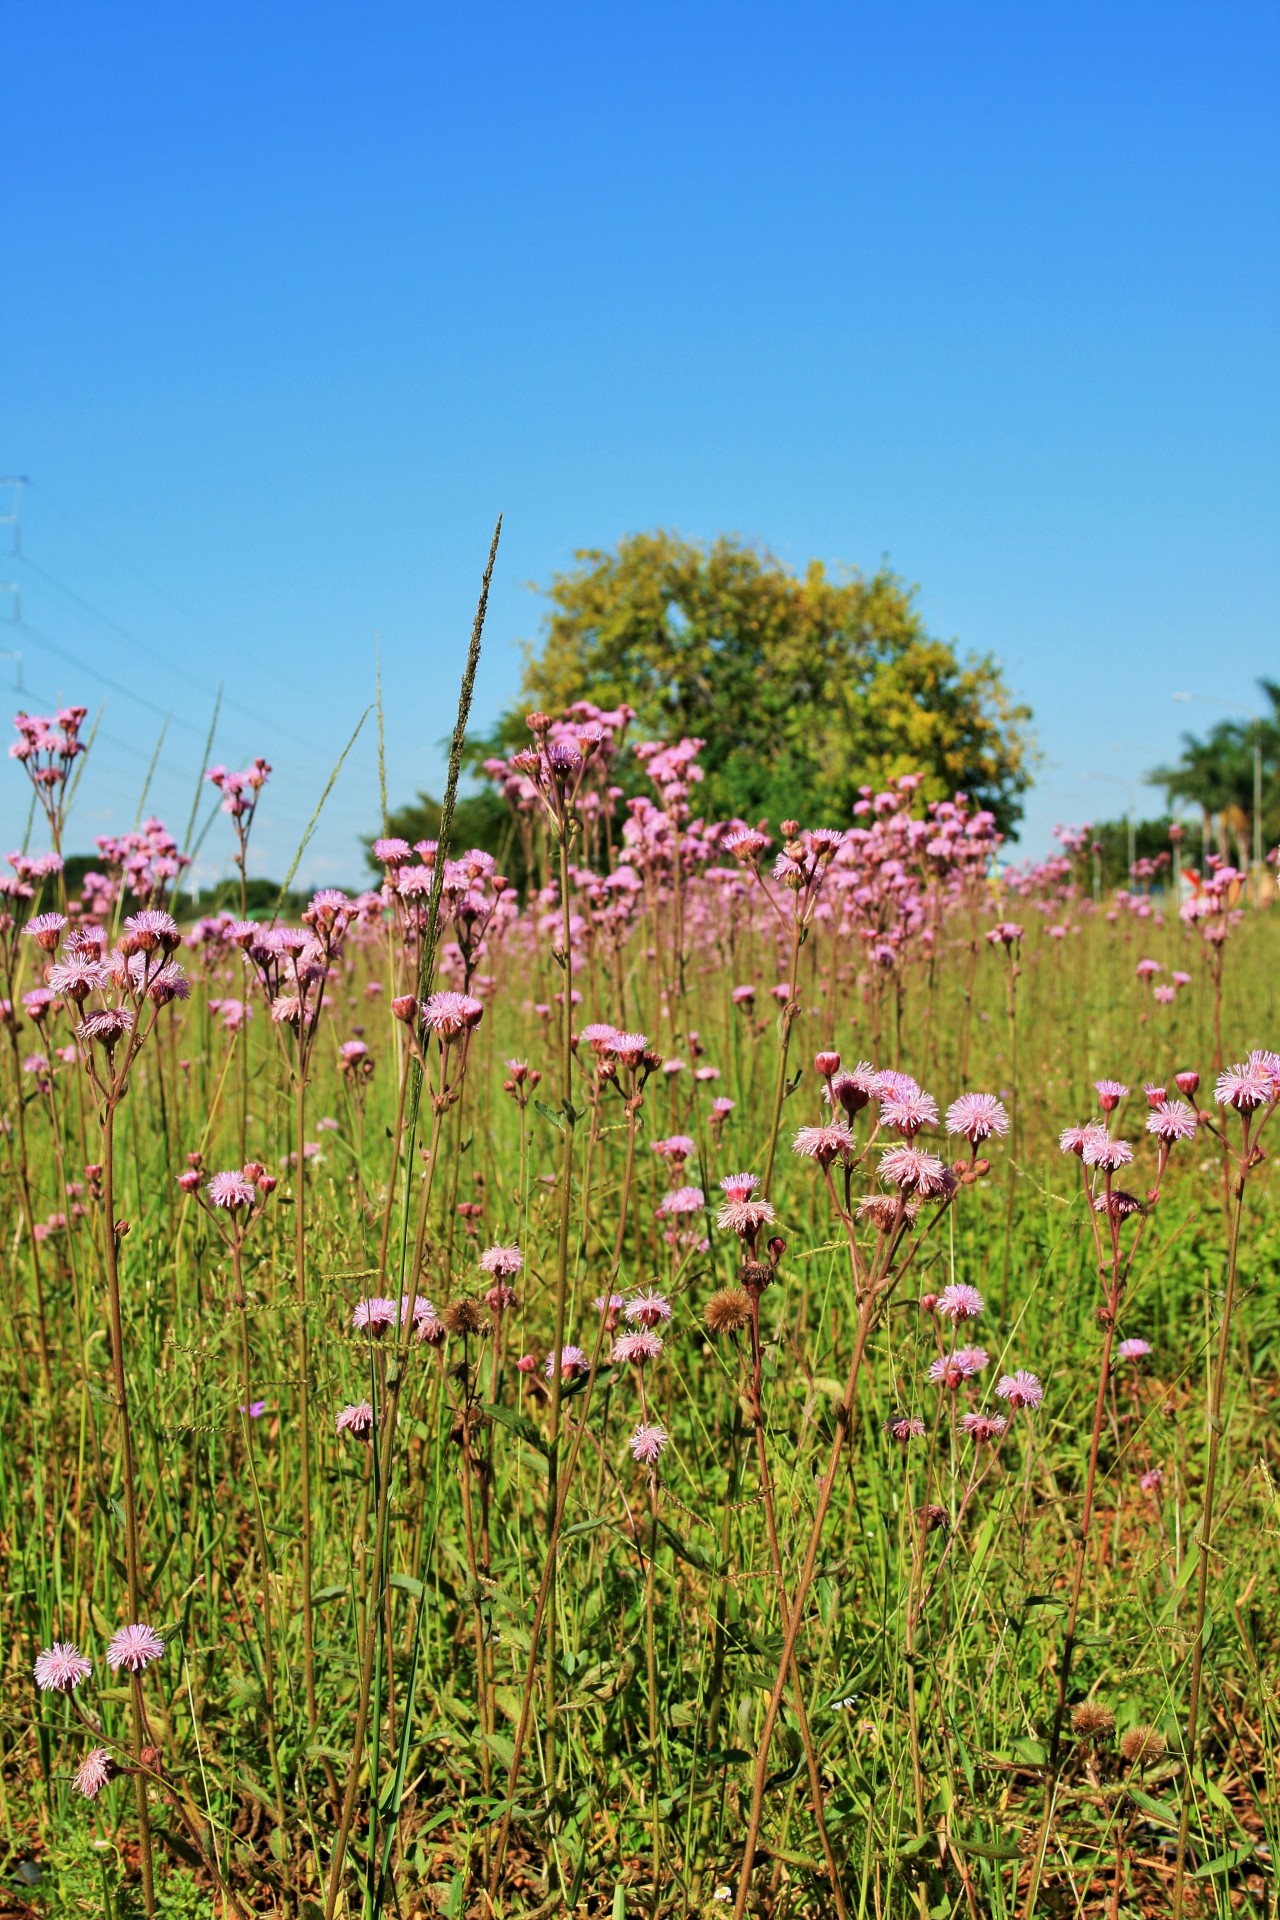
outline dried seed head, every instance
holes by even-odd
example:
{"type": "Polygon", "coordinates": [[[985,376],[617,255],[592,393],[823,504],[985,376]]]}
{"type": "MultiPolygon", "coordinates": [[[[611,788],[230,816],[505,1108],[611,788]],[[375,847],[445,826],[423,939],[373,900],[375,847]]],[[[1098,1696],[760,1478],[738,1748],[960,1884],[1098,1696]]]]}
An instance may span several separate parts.
{"type": "Polygon", "coordinates": [[[1113,1711],[1101,1702],[1087,1700],[1079,1703],[1072,1709],[1071,1722],[1074,1732],[1082,1738],[1090,1739],[1111,1734],[1115,1726],[1115,1716],[1113,1711]]]}
{"type": "Polygon", "coordinates": [[[440,1309],[440,1316],[449,1332],[465,1336],[481,1335],[489,1330],[490,1322],[487,1314],[481,1303],[470,1297],[461,1297],[448,1303],[440,1309]]]}
{"type": "Polygon", "coordinates": [[[916,1523],[927,1533],[939,1528],[947,1528],[950,1524],[950,1517],[946,1508],[935,1504],[929,1504],[916,1509],[916,1523]]]}
{"type": "Polygon", "coordinates": [[[1144,1767],[1154,1764],[1163,1757],[1167,1749],[1167,1742],[1164,1735],[1157,1729],[1151,1726],[1139,1725],[1127,1729],[1121,1737],[1120,1750],[1122,1758],[1130,1765],[1144,1767]]]}
{"type": "Polygon", "coordinates": [[[708,1301],[705,1311],[705,1320],[709,1331],[714,1335],[733,1334],[749,1325],[751,1318],[751,1304],[747,1293],[741,1288],[724,1288],[717,1291],[708,1301]]]}
{"type": "Polygon", "coordinates": [[[739,1278],[747,1293],[759,1296],[774,1280],[774,1270],[772,1266],[758,1261],[748,1260],[743,1263],[739,1271],[739,1278]]]}

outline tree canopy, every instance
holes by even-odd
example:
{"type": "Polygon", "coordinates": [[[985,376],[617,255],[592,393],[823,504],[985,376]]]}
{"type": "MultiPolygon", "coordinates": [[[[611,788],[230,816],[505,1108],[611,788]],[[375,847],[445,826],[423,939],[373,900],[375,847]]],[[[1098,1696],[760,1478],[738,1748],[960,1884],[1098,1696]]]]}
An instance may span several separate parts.
{"type": "MultiPolygon", "coordinates": [[[[628,536],[613,551],[586,549],[547,587],[548,615],[541,644],[528,652],[521,699],[485,738],[469,740],[467,764],[475,772],[486,758],[526,744],[525,714],[535,707],[556,714],[578,701],[636,710],[629,740],[694,736],[704,740],[699,810],[710,817],[848,826],[860,786],[880,787],[904,773],[923,773],[925,800],[966,792],[1007,830],[1018,817],[1032,758],[1029,709],[1013,701],[990,655],[959,657],[954,646],[927,633],[910,588],[886,569],[836,578],[817,560],[798,575],[762,548],[724,535],[707,546],[659,530],[628,536]]],[[[513,860],[503,803],[483,792],[461,801],[454,835],[513,860]]],[[[432,838],[439,804],[425,793],[390,817],[390,832],[432,838]]],[[[623,754],[614,769],[620,785],[640,790],[643,770],[623,754]]]]}
{"type": "Polygon", "coordinates": [[[961,789],[1010,825],[1029,780],[1029,710],[1013,701],[991,656],[959,658],[953,646],[927,634],[910,590],[889,571],[835,578],[816,560],[798,575],[762,549],[723,535],[708,546],[660,531],[629,536],[613,551],[581,550],[574,568],[552,578],[544,644],[527,658],[523,706],[498,733],[503,744],[521,734],[526,705],[557,711],[582,698],[608,708],[625,702],[637,711],[632,738],[696,735],[704,739],[702,808],[712,814],[846,824],[859,789],[914,770],[925,774],[925,798],[944,798],[961,789]]]}

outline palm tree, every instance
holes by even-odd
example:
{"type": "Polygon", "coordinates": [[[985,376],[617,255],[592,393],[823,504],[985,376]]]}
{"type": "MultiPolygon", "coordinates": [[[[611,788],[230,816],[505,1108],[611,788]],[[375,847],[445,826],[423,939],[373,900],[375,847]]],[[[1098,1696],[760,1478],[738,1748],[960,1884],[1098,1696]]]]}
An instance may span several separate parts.
{"type": "Polygon", "coordinates": [[[1205,853],[1212,842],[1225,858],[1229,836],[1235,847],[1235,864],[1246,870],[1250,863],[1249,849],[1259,791],[1261,800],[1261,822],[1264,836],[1274,837],[1280,801],[1280,683],[1264,679],[1258,682],[1271,712],[1246,720],[1227,720],[1217,723],[1204,739],[1189,733],[1182,735],[1183,755],[1175,764],[1154,769],[1146,777],[1150,783],[1163,788],[1170,805],[1179,800],[1200,809],[1205,853]]]}

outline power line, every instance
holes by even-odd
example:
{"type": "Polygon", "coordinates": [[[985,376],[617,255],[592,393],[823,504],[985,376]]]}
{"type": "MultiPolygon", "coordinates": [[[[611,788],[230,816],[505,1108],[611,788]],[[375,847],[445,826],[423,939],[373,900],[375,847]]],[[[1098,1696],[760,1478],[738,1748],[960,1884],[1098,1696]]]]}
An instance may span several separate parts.
{"type": "MultiPolygon", "coordinates": [[[[176,677],[212,699],[216,698],[216,689],[177,663],[170,653],[151,645],[27,555],[19,556],[22,565],[67,599],[84,614],[129,643],[176,677]]],[[[223,705],[234,710],[260,727],[267,728],[312,752],[322,752],[317,746],[278,722],[274,717],[270,720],[232,695],[224,694],[223,705]]]]}

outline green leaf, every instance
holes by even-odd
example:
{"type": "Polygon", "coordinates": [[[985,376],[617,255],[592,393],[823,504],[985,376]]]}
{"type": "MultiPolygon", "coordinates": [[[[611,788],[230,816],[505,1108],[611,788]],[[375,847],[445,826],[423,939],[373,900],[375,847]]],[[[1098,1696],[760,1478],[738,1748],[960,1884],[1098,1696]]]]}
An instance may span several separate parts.
{"type": "Polygon", "coordinates": [[[1256,1846],[1252,1842],[1218,1856],[1193,1870],[1191,1877],[1202,1878],[1212,1877],[1237,1870],[1255,1856],[1256,1846]]]}
{"type": "Polygon", "coordinates": [[[535,1109],[559,1131],[563,1133],[566,1124],[563,1115],[552,1108],[542,1100],[535,1097],[534,1102],[535,1109]]]}
{"type": "Polygon", "coordinates": [[[531,1420],[517,1411],[498,1403],[487,1403],[482,1409],[491,1419],[506,1427],[527,1443],[545,1456],[549,1454],[549,1444],[531,1420]]]}
{"type": "Polygon", "coordinates": [[[423,1582],[418,1578],[402,1573],[395,1573],[389,1576],[388,1583],[389,1587],[405,1593],[415,1600],[422,1600],[424,1589],[423,1582]]]}

